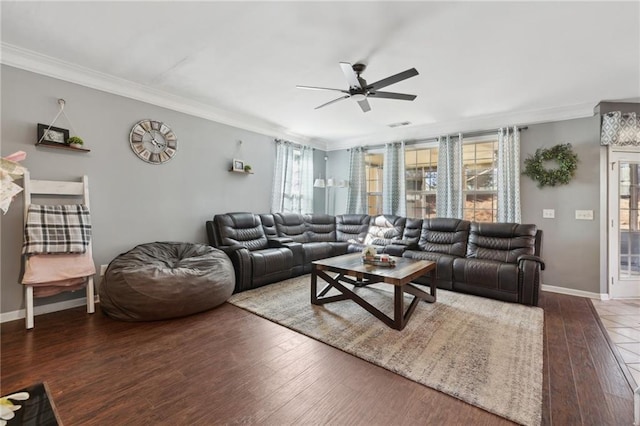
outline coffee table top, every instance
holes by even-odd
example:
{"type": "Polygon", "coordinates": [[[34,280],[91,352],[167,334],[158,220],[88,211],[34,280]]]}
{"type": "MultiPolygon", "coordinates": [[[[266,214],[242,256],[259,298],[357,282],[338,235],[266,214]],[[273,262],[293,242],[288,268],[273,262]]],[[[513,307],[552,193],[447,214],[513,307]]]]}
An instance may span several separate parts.
{"type": "Polygon", "coordinates": [[[370,277],[380,278],[383,282],[396,285],[403,285],[425,274],[436,267],[435,262],[425,260],[421,260],[389,256],[396,261],[396,267],[389,267],[366,264],[362,262],[362,253],[352,253],[344,255],[322,259],[312,262],[313,267],[317,270],[328,270],[344,274],[357,277],[358,279],[370,277]]]}

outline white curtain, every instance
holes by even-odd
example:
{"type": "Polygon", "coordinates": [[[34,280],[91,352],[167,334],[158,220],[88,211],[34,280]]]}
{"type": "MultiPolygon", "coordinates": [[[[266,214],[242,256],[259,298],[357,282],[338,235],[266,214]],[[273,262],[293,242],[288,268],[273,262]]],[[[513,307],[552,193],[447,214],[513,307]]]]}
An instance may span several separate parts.
{"type": "Polygon", "coordinates": [[[347,198],[347,213],[354,214],[367,214],[368,210],[367,205],[366,170],[365,160],[366,150],[363,146],[350,149],[349,188],[347,198]]]}
{"type": "Polygon", "coordinates": [[[601,145],[626,146],[640,146],[640,122],[635,112],[629,113],[623,113],[619,111],[615,111],[602,115],[601,138],[601,145]]]}
{"type": "Polygon", "coordinates": [[[383,167],[383,188],[382,195],[383,213],[400,216],[406,216],[406,196],[405,173],[405,145],[403,141],[398,143],[389,143],[385,145],[385,149],[383,167]]]}
{"type": "Polygon", "coordinates": [[[518,128],[514,126],[513,128],[500,128],[498,134],[497,195],[497,222],[520,223],[521,219],[520,186],[520,141],[518,128]]]}
{"type": "Polygon", "coordinates": [[[463,190],[462,167],[462,147],[463,139],[461,133],[456,137],[445,136],[438,139],[439,144],[437,177],[436,206],[436,213],[438,217],[458,218],[463,219],[463,190]]]}
{"type": "Polygon", "coordinates": [[[271,212],[290,212],[304,214],[313,212],[313,149],[310,147],[297,145],[287,141],[276,140],[276,158],[274,172],[274,180],[272,188],[271,207],[271,212]]]}

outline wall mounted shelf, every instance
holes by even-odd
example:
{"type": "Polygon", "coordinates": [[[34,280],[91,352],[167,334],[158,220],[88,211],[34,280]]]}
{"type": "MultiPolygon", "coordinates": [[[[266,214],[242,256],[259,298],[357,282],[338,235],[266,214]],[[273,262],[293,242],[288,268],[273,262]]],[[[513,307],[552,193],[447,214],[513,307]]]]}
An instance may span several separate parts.
{"type": "Polygon", "coordinates": [[[241,170],[235,170],[231,169],[228,171],[233,173],[248,174],[254,174],[254,172],[249,171],[249,172],[241,170]]]}
{"type": "Polygon", "coordinates": [[[77,148],[71,147],[67,145],[55,142],[50,142],[44,140],[40,142],[36,142],[35,146],[42,146],[50,148],[69,150],[78,152],[82,152],[86,153],[91,151],[90,149],[82,148],[77,148]]]}

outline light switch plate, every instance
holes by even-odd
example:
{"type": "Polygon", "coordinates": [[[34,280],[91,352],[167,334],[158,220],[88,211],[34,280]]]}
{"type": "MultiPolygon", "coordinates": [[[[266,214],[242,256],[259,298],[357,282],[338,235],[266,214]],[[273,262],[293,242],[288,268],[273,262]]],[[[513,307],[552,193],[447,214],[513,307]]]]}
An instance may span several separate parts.
{"type": "Polygon", "coordinates": [[[575,213],[575,218],[578,220],[593,220],[593,210],[576,210],[575,213]]]}
{"type": "Polygon", "coordinates": [[[553,209],[543,209],[542,214],[544,219],[545,218],[555,218],[555,210],[553,209]]]}

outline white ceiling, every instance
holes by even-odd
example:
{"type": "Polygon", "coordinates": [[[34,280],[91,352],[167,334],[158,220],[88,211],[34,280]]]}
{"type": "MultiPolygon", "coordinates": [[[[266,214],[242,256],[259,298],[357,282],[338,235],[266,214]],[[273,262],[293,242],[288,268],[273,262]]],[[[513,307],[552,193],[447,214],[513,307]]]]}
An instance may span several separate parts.
{"type": "Polygon", "coordinates": [[[129,96],[226,123],[331,149],[392,140],[423,138],[447,132],[466,131],[591,115],[594,105],[603,100],[637,100],[640,96],[640,2],[579,2],[209,2],[1,2],[2,63],[11,65],[129,96]],[[296,89],[296,84],[347,89],[347,84],[338,63],[363,61],[369,66],[362,76],[370,83],[415,66],[420,75],[383,89],[418,95],[414,102],[371,98],[372,111],[364,114],[353,100],[345,100],[316,111],[315,107],[337,97],[337,93],[296,89]],[[389,123],[411,121],[411,126],[391,129],[389,123]]]}

